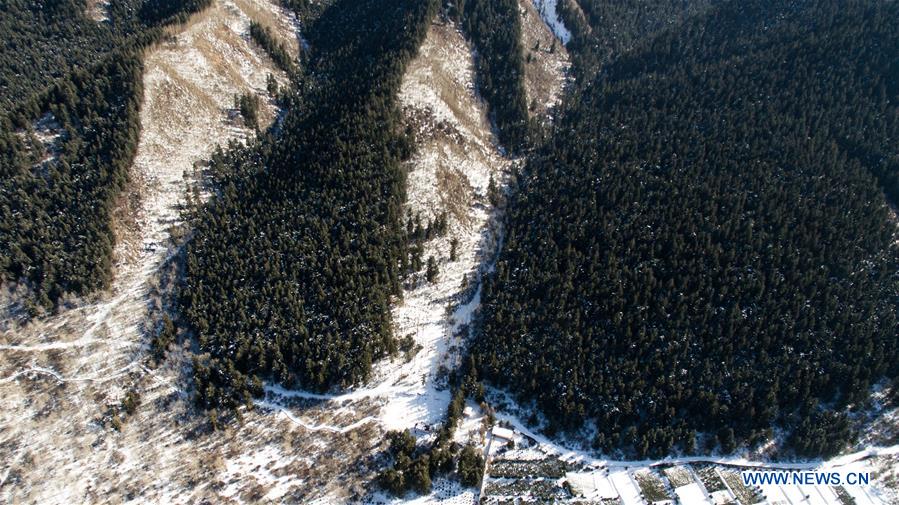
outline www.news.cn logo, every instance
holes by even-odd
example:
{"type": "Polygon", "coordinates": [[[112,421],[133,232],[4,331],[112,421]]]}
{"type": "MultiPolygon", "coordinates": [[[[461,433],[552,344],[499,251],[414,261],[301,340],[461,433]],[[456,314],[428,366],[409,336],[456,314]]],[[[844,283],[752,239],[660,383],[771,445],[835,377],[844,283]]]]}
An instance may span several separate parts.
{"type": "Polygon", "coordinates": [[[743,483],[748,486],[764,485],[827,485],[831,486],[848,485],[853,486],[869,484],[869,472],[856,472],[792,471],[742,471],[741,475],[743,483]]]}

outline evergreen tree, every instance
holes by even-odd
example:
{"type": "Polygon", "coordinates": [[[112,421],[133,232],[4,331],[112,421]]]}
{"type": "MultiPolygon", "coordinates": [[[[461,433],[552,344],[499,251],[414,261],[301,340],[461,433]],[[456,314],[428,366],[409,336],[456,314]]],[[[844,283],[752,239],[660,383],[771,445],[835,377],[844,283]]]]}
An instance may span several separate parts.
{"type": "Polygon", "coordinates": [[[457,254],[459,242],[457,238],[453,237],[450,242],[450,262],[454,262],[458,259],[457,254]]]}
{"type": "Polygon", "coordinates": [[[431,283],[435,283],[439,274],[439,268],[436,260],[433,256],[429,256],[427,263],[426,276],[427,281],[431,283]]]}
{"type": "Polygon", "coordinates": [[[468,443],[461,451],[458,464],[458,472],[462,486],[473,487],[479,487],[483,476],[484,466],[484,459],[479,450],[468,443]]]}

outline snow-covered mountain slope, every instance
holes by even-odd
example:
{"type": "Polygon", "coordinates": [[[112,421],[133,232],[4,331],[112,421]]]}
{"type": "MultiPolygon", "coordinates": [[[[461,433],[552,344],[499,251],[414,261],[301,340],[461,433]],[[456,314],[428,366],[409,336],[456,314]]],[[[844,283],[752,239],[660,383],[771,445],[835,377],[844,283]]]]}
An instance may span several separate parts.
{"type": "MultiPolygon", "coordinates": [[[[263,96],[263,120],[271,123],[277,111],[265,91],[269,73],[284,83],[285,77],[248,35],[251,16],[272,27],[298,51],[294,21],[275,4],[262,0],[222,0],[170,33],[168,39],[146,54],[141,121],[141,138],[131,174],[132,182],[116,213],[115,279],[109,292],[59,315],[20,326],[13,324],[0,335],[0,396],[5,400],[0,415],[0,447],[5,457],[0,466],[0,502],[71,503],[141,501],[166,501],[194,488],[197,476],[208,471],[237,471],[225,454],[208,453],[211,442],[189,431],[198,423],[178,420],[187,410],[180,384],[181,370],[174,366],[153,371],[147,367],[147,309],[160,302],[152,295],[160,266],[170,252],[169,229],[180,222],[179,207],[196,173],[193,164],[208,157],[215,145],[246,138],[252,132],[230,117],[235,94],[254,93],[263,96]],[[113,417],[128,392],[139,394],[142,400],[132,414],[113,417]],[[216,458],[222,460],[222,469],[213,469],[216,458]],[[123,420],[120,432],[112,426],[123,420]]],[[[203,496],[202,485],[193,494],[203,496]]]]}
{"type": "MultiPolygon", "coordinates": [[[[298,501],[353,502],[364,496],[378,500],[365,485],[379,468],[376,458],[386,430],[411,428],[421,435],[444,415],[450,395],[443,387],[444,369],[457,366],[463,340],[458,330],[469,320],[479,296],[469,299],[480,268],[496,248],[495,214],[486,196],[491,176],[501,188],[510,161],[502,157],[494,141],[486,110],[474,87],[472,52],[455,25],[436,23],[405,77],[399,98],[410,125],[418,131],[416,154],[409,162],[409,211],[427,220],[447,211],[448,233],[425,244],[424,258],[434,255],[442,269],[435,283],[428,283],[419,271],[394,313],[398,336],[410,335],[419,350],[412,356],[379,363],[372,383],[343,395],[321,395],[270,388],[255,410],[244,412],[244,423],[209,433],[205,416],[189,406],[186,369],[189,352],[176,349],[160,369],[149,367],[147,309],[160,303],[154,294],[158,270],[171,251],[168,238],[171,226],[180,224],[179,206],[200,174],[197,168],[217,144],[250,135],[231,109],[235,93],[264,93],[267,74],[285,80],[247,34],[250,17],[276,27],[283,40],[293,40],[294,21],[263,0],[223,0],[197,15],[146,56],[141,140],[134,165],[132,193],[124,198],[117,222],[116,277],[113,288],[98,300],[49,319],[5,332],[0,341],[0,389],[7,404],[0,416],[0,445],[9,457],[0,469],[0,491],[5,499],[52,503],[146,501],[183,502],[202,500],[244,502],[287,499],[298,501]],[[457,238],[457,259],[449,260],[450,241],[457,238]],[[129,394],[140,396],[140,403],[128,413],[129,394]]],[[[452,499],[471,500],[473,492],[443,483],[452,499]]],[[[266,96],[263,118],[270,121],[276,112],[266,96]]]]}
{"type": "MultiPolygon", "coordinates": [[[[641,483],[652,481],[657,461],[625,462],[594,458],[589,451],[572,450],[533,431],[511,407],[496,416],[510,429],[516,448],[487,431],[482,408],[469,401],[454,440],[478,444],[491,458],[484,490],[468,489],[438,478],[431,494],[397,499],[381,494],[370,482],[384,461],[379,459],[387,430],[410,429],[417,438],[428,440],[444,417],[450,397],[445,375],[459,364],[480,299],[479,277],[489,267],[502,240],[500,212],[487,197],[491,177],[501,192],[515,162],[502,155],[475,84],[471,47],[453,22],[437,19],[404,77],[398,99],[407,122],[416,132],[415,154],[408,162],[407,211],[425,223],[447,213],[447,233],[424,242],[423,262],[433,255],[440,270],[434,282],[427,281],[423,270],[413,275],[393,309],[396,337],[412,339],[412,351],[377,364],[371,382],[347,392],[322,394],[271,387],[238,422],[210,432],[206,415],[189,404],[189,349],[175,349],[161,368],[150,367],[147,345],[154,324],[147,314],[161,303],[156,294],[160,268],[173,252],[170,236],[180,223],[179,207],[202,175],[199,169],[216,145],[252,136],[233,109],[234,94],[255,93],[263,99],[262,121],[268,125],[279,112],[265,89],[268,74],[286,84],[285,77],[247,34],[251,18],[269,27],[294,57],[299,54],[297,21],[280,8],[278,0],[218,0],[146,54],[140,142],[132,174],[133,184],[116,214],[116,277],[111,291],[64,314],[0,332],[0,502],[49,503],[419,503],[470,504],[480,496],[499,503],[514,480],[498,476],[495,465],[505,459],[563,461],[572,466],[562,477],[531,479],[517,496],[548,489],[564,491],[563,479],[587,498],[604,503],[642,504],[641,483]],[[128,413],[129,393],[140,395],[140,402],[128,413]],[[456,259],[449,259],[454,238],[456,259]]],[[[554,16],[554,2],[519,0],[526,61],[525,85],[532,116],[547,117],[562,95],[568,64],[564,26],[554,16]]],[[[674,466],[685,471],[684,484],[665,490],[706,503],[703,480],[688,466],[699,461],[684,459],[674,466]]],[[[879,473],[881,481],[896,479],[896,450],[846,463],[879,473]]],[[[55,130],[50,117],[35,128],[37,137],[50,157],[55,130]]],[[[798,488],[770,490],[771,501],[800,502],[798,488]]],[[[855,497],[857,503],[886,503],[895,496],[885,492],[866,502],[864,493],[855,497]]],[[[834,490],[811,490],[825,499],[811,503],[838,503],[834,490]]],[[[729,458],[730,465],[753,463],[729,458]]],[[[515,405],[509,398],[491,403],[515,405]]]]}
{"type": "Polygon", "coordinates": [[[440,273],[435,282],[428,282],[421,271],[413,277],[394,313],[397,337],[411,336],[422,349],[407,363],[386,364],[378,371],[390,380],[409,388],[403,396],[393,395],[385,406],[384,423],[394,429],[413,427],[416,423],[433,424],[442,418],[449,400],[448,390],[440,391],[440,369],[455,369],[462,341],[457,336],[458,328],[469,321],[471,313],[452,313],[467,290],[477,279],[479,265],[495,250],[496,228],[491,226],[492,207],[486,195],[491,177],[500,185],[509,161],[501,157],[494,142],[484,105],[478,97],[474,86],[471,50],[456,26],[447,22],[432,25],[417,57],[406,71],[399,97],[408,121],[416,131],[417,151],[409,163],[407,212],[427,223],[445,212],[448,219],[448,233],[424,243],[424,260],[432,256],[438,261],[440,273]],[[451,241],[458,240],[455,260],[450,259],[451,241]]]}

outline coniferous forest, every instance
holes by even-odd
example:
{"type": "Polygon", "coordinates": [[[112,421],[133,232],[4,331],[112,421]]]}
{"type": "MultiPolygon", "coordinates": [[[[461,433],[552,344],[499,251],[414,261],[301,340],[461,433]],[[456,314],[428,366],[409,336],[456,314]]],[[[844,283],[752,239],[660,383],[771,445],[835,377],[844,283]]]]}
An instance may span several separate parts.
{"type": "Polygon", "coordinates": [[[567,46],[572,56],[573,62],[579,72],[588,74],[597,72],[602,65],[629,52],[662,32],[673,32],[679,29],[686,20],[705,12],[713,2],[709,0],[655,0],[650,2],[629,0],[559,0],[557,12],[573,36],[567,46]]]}
{"type": "Polygon", "coordinates": [[[517,0],[459,0],[451,4],[450,12],[461,21],[463,29],[476,51],[475,63],[478,89],[490,109],[493,122],[496,126],[498,141],[510,151],[516,152],[522,149],[528,139],[528,125],[527,102],[523,83],[524,71],[523,53],[521,45],[521,25],[517,0]]]}
{"type": "Polygon", "coordinates": [[[84,2],[62,0],[44,5],[16,0],[4,3],[0,32],[6,43],[0,51],[0,229],[0,270],[3,282],[24,284],[30,293],[25,303],[33,313],[55,306],[65,294],[86,295],[109,284],[114,239],[110,219],[114,201],[126,181],[138,138],[143,49],[163,34],[161,27],[205,6],[209,1],[159,2],[112,2],[106,23],[86,18],[84,2]],[[56,139],[53,147],[44,146],[34,132],[41,122],[49,126],[56,139]]]}
{"type": "Polygon", "coordinates": [[[140,3],[136,1],[116,2],[110,5],[110,23],[98,23],[86,16],[84,2],[76,0],[60,0],[40,3],[23,0],[11,0],[0,5],[0,28],[5,44],[0,50],[0,107],[6,112],[13,110],[16,104],[42,91],[55,79],[65,76],[71,69],[88,66],[114,49],[144,24],[132,12],[140,3]]]}
{"type": "Polygon", "coordinates": [[[187,246],[185,283],[180,292],[181,309],[203,352],[194,365],[199,403],[211,408],[232,408],[247,402],[259,389],[262,379],[320,390],[335,385],[348,386],[367,378],[374,360],[396,351],[389,307],[392,299],[401,294],[400,279],[407,272],[407,241],[403,219],[405,173],[399,163],[411,154],[412,137],[402,127],[395,97],[405,65],[414,55],[436,10],[435,2],[408,2],[397,0],[341,0],[328,9],[308,28],[311,53],[299,77],[280,136],[267,136],[258,145],[214,159],[213,171],[218,173],[217,196],[196,212],[193,237],[187,246]]]}
{"type": "MultiPolygon", "coordinates": [[[[483,331],[475,347],[479,370],[490,380],[537,404],[553,430],[573,430],[595,421],[595,447],[642,457],[719,448],[725,452],[771,435],[771,428],[784,427],[788,444],[799,456],[833,454],[853,436],[844,409],[866,398],[873,384],[899,378],[897,315],[899,283],[895,228],[884,195],[895,201],[899,126],[899,7],[895,2],[797,2],[723,1],[607,60],[595,75],[583,73],[551,136],[525,167],[509,207],[505,243],[494,277],[485,285],[483,331]]],[[[578,34],[582,45],[603,33],[578,34]]],[[[601,52],[581,57],[604,58],[615,51],[601,52]]]]}

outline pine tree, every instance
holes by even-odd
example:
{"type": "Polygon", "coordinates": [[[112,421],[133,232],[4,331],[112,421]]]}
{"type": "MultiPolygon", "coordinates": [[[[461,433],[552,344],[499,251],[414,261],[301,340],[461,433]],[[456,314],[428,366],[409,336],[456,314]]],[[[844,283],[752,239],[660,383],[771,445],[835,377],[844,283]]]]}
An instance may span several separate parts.
{"type": "Polygon", "coordinates": [[[474,446],[468,444],[461,451],[458,464],[458,472],[462,485],[469,487],[476,487],[480,485],[483,476],[484,466],[484,458],[474,446]]]}
{"type": "Polygon", "coordinates": [[[487,193],[490,204],[495,207],[500,205],[501,200],[501,196],[500,191],[496,183],[492,174],[491,175],[488,184],[487,193]]]}
{"type": "Polygon", "coordinates": [[[439,274],[439,268],[436,260],[433,256],[429,256],[427,261],[426,278],[430,283],[435,283],[439,274]]]}
{"type": "Polygon", "coordinates": [[[453,237],[450,242],[450,253],[449,257],[451,262],[455,262],[458,258],[457,257],[457,251],[459,243],[458,238],[453,237]]]}

